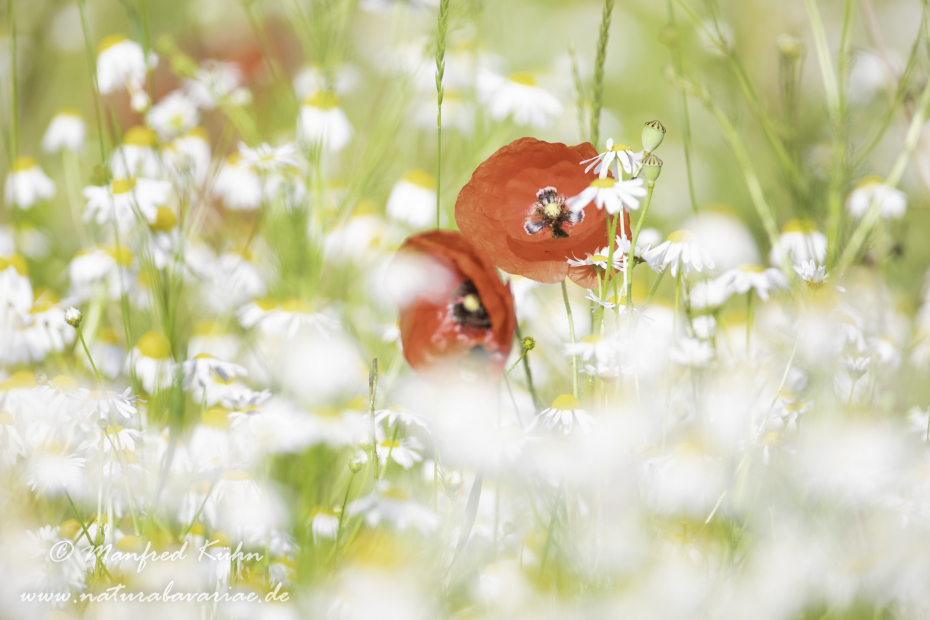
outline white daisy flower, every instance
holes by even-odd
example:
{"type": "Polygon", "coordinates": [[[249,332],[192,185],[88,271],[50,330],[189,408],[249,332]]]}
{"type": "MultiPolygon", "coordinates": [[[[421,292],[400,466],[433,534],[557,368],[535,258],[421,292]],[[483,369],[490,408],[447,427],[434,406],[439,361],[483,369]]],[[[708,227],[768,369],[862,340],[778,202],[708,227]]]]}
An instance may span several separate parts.
{"type": "Polygon", "coordinates": [[[585,434],[589,433],[597,423],[596,419],[589,415],[582,407],[578,399],[570,394],[562,394],[555,399],[550,407],[540,412],[533,422],[533,426],[538,425],[547,430],[559,430],[567,435],[577,426],[585,434]]]}
{"type": "Polygon", "coordinates": [[[298,139],[302,142],[311,146],[318,145],[326,152],[335,153],[343,149],[351,140],[353,129],[345,113],[339,106],[339,101],[335,94],[321,91],[308,98],[304,99],[300,107],[297,129],[298,139]]]}
{"type": "MultiPolygon", "coordinates": [[[[616,307],[618,300],[618,296],[612,296],[603,301],[593,290],[589,290],[585,298],[593,302],[598,306],[611,310],[616,307]]],[[[592,312],[597,312],[597,307],[592,308],[592,312]]]]}
{"type": "Polygon", "coordinates": [[[164,162],[173,179],[178,186],[194,189],[201,187],[206,180],[211,161],[211,151],[208,134],[203,128],[195,127],[194,129],[175,139],[165,146],[162,154],[164,162]]]}
{"type": "Polygon", "coordinates": [[[536,80],[531,74],[523,72],[514,73],[508,79],[487,69],[482,69],[478,76],[477,86],[479,98],[487,107],[489,113],[494,120],[502,121],[510,117],[516,125],[525,126],[529,125],[541,129],[547,128],[553,119],[561,115],[564,107],[557,98],[539,86],[536,80]]]}
{"type": "Polygon", "coordinates": [[[878,204],[881,217],[888,219],[900,219],[905,213],[907,205],[907,197],[905,193],[884,183],[881,179],[874,177],[869,177],[859,184],[849,195],[846,202],[846,208],[850,215],[856,218],[862,218],[869,210],[874,201],[878,204]]]}
{"type": "Polygon", "coordinates": [[[44,442],[29,454],[26,467],[26,482],[32,490],[43,494],[56,495],[65,491],[73,492],[80,488],[84,480],[84,467],[86,460],[74,453],[68,452],[66,446],[54,441],[44,442]]]}
{"type": "Polygon", "coordinates": [[[597,334],[590,334],[577,341],[573,344],[568,342],[564,349],[565,356],[579,356],[584,362],[594,360],[600,363],[606,363],[615,357],[617,351],[616,342],[612,339],[607,339],[597,334]]]}
{"type": "Polygon", "coordinates": [[[405,469],[409,469],[416,463],[422,461],[422,457],[418,451],[422,451],[424,447],[422,443],[415,437],[405,437],[399,440],[385,439],[378,443],[376,449],[378,457],[382,467],[386,465],[388,456],[390,453],[391,461],[396,463],[405,469]]]}
{"type": "Polygon", "coordinates": [[[711,315],[704,315],[695,317],[691,321],[691,326],[694,336],[701,340],[710,340],[714,338],[716,327],[716,319],[711,315]]]}
{"type": "Polygon", "coordinates": [[[819,265],[813,260],[809,260],[793,266],[794,270],[799,276],[803,280],[813,287],[818,288],[828,279],[829,275],[825,271],[825,265],[819,265]]]}
{"type": "Polygon", "coordinates": [[[613,139],[608,139],[606,143],[606,150],[593,158],[579,162],[583,164],[589,164],[585,170],[586,174],[593,168],[595,173],[601,178],[606,178],[610,171],[615,179],[621,179],[620,171],[621,167],[627,174],[632,175],[639,171],[643,157],[643,151],[635,153],[628,146],[618,143],[614,143],[613,139]]]}
{"type": "Polygon", "coordinates": [[[54,116],[42,138],[42,149],[48,153],[55,153],[65,150],[77,152],[83,149],[86,138],[86,126],[79,112],[71,108],[66,108],[61,110],[54,116]]]}
{"type": "Polygon", "coordinates": [[[158,207],[167,204],[172,191],[172,186],[169,182],[139,177],[137,178],[114,179],[106,186],[89,186],[84,188],[83,195],[88,202],[84,216],[84,222],[93,220],[102,226],[115,219],[122,228],[131,228],[136,219],[136,210],[149,223],[155,222],[158,214],[158,207]]]}
{"type": "Polygon", "coordinates": [[[220,360],[207,353],[200,353],[183,363],[184,379],[184,389],[190,389],[194,387],[203,387],[211,380],[214,375],[223,382],[227,383],[234,378],[248,375],[248,371],[240,365],[220,360]]]}
{"type": "Polygon", "coordinates": [[[402,490],[389,484],[385,481],[380,481],[375,492],[349,503],[347,513],[350,517],[363,516],[367,527],[375,528],[385,521],[398,530],[403,531],[410,527],[414,527],[424,534],[428,534],[436,529],[440,523],[439,517],[431,510],[410,499],[402,490]]]}
{"type": "Polygon", "coordinates": [[[292,299],[279,304],[269,299],[263,299],[246,304],[237,313],[241,325],[246,329],[257,325],[266,335],[285,334],[289,339],[296,335],[301,326],[306,325],[313,327],[324,335],[339,327],[339,322],[323,313],[314,310],[312,306],[306,302],[296,299],[292,299]]]}
{"type": "Polygon", "coordinates": [[[162,141],[165,142],[195,128],[199,124],[200,116],[197,107],[186,95],[183,91],[177,90],[170,93],[149,109],[146,115],[146,122],[152,129],[156,131],[162,141]]]}
{"type": "MultiPolygon", "coordinates": [[[[141,45],[128,39],[124,35],[115,34],[104,38],[98,46],[97,63],[97,80],[100,93],[104,95],[113,93],[125,87],[135,99],[140,93],[144,96],[144,86],[148,69],[153,68],[157,65],[158,58],[151,52],[147,60],[141,45]]],[[[138,101],[134,101],[133,109],[139,111],[138,101]]]]}
{"type": "Polygon", "coordinates": [[[0,413],[0,464],[4,467],[9,467],[16,463],[17,459],[25,454],[25,448],[21,435],[16,427],[16,423],[11,413],[3,409],[0,413]]]}
{"type": "Polygon", "coordinates": [[[674,363],[695,368],[702,368],[707,366],[714,358],[714,350],[712,345],[709,341],[692,338],[681,338],[669,351],[669,357],[674,363]]]}
{"type": "Polygon", "coordinates": [[[110,420],[112,414],[127,419],[132,419],[139,415],[138,403],[140,399],[131,393],[131,388],[127,387],[122,394],[107,390],[95,390],[88,392],[85,396],[83,415],[91,417],[95,421],[110,420]]]}
{"type": "Polygon", "coordinates": [[[348,63],[344,63],[337,66],[328,66],[326,72],[318,65],[314,64],[305,67],[298,72],[293,81],[294,90],[298,98],[302,100],[315,94],[328,89],[327,85],[331,84],[332,91],[338,95],[344,95],[355,89],[361,81],[361,76],[358,68],[348,63]]]}
{"type": "Polygon", "coordinates": [[[422,169],[415,169],[406,173],[394,186],[388,199],[386,211],[388,216],[394,220],[406,223],[417,228],[427,226],[435,222],[436,208],[436,180],[434,176],[422,169]]]}
{"type": "Polygon", "coordinates": [[[691,308],[696,311],[714,311],[723,305],[731,295],[733,291],[729,283],[720,278],[697,281],[689,290],[689,299],[691,308]]]}
{"type": "Polygon", "coordinates": [[[250,96],[248,90],[239,87],[242,81],[242,72],[238,64],[231,62],[225,62],[211,59],[202,63],[192,79],[184,80],[183,88],[189,99],[198,107],[205,110],[214,110],[221,102],[228,101],[238,104],[246,104],[250,96]]]}
{"type": "Polygon", "coordinates": [[[239,152],[233,152],[226,159],[220,168],[212,187],[212,192],[214,196],[222,200],[227,209],[234,210],[252,210],[257,209],[261,206],[262,198],[262,181],[260,176],[246,161],[239,152]]]}
{"type": "Polygon", "coordinates": [[[594,181],[578,195],[566,200],[566,205],[574,212],[580,211],[593,202],[598,209],[606,209],[609,214],[616,215],[625,207],[630,210],[637,210],[639,206],[639,198],[645,197],[648,193],[643,180],[638,178],[625,181],[618,181],[612,178],[599,178],[594,181]]]}
{"type": "Polygon", "coordinates": [[[404,407],[395,406],[375,412],[375,422],[379,424],[387,420],[387,427],[393,427],[398,421],[408,427],[415,425],[428,430],[427,418],[420,414],[411,412],[404,407]]]}
{"type": "Polygon", "coordinates": [[[144,177],[149,178],[161,178],[164,174],[164,167],[156,147],[158,140],[156,132],[146,126],[135,126],[128,129],[123,136],[123,143],[116,148],[112,153],[109,160],[109,165],[114,178],[144,177]]]}
{"type": "Polygon", "coordinates": [[[130,362],[132,370],[142,383],[146,392],[152,394],[157,391],[171,386],[174,378],[174,364],[171,358],[171,348],[170,343],[164,335],[153,332],[147,332],[139,340],[130,353],[130,362]]]}
{"type": "Polygon", "coordinates": [[[69,295],[79,302],[88,301],[93,297],[98,284],[102,284],[109,293],[109,299],[119,299],[124,288],[128,288],[135,282],[135,276],[130,270],[134,260],[133,252],[125,246],[101,246],[97,245],[80,251],[72,260],[68,269],[71,286],[69,295]]]}
{"type": "Polygon", "coordinates": [[[19,156],[14,162],[7,176],[4,195],[6,204],[23,209],[29,209],[37,203],[44,200],[48,200],[56,195],[56,184],[44,173],[34,158],[26,156],[19,156]]]}
{"type": "Polygon", "coordinates": [[[334,540],[338,534],[339,524],[339,517],[331,510],[323,508],[315,508],[312,513],[311,522],[311,528],[315,543],[322,538],[334,540]]]}
{"type": "Polygon", "coordinates": [[[655,272],[659,272],[670,266],[671,275],[677,276],[679,268],[683,269],[683,274],[689,274],[692,268],[700,272],[705,266],[710,269],[714,269],[714,263],[709,253],[701,246],[693,241],[693,236],[688,230],[681,230],[671,233],[666,241],[644,253],[643,258],[655,272]]]}
{"type": "Polygon", "coordinates": [[[785,253],[790,263],[795,264],[809,260],[813,260],[820,264],[824,263],[827,252],[827,239],[825,235],[817,230],[815,225],[809,220],[796,220],[791,220],[784,226],[777,245],[770,251],[769,260],[774,265],[780,265],[785,253]]]}
{"type": "Polygon", "coordinates": [[[31,283],[29,279],[27,266],[25,260],[19,255],[14,254],[4,257],[0,256],[0,312],[4,311],[9,308],[20,314],[28,312],[33,303],[33,292],[31,283]]]}
{"type": "Polygon", "coordinates": [[[769,301],[769,292],[781,288],[786,288],[788,284],[786,277],[780,269],[772,268],[767,269],[761,266],[745,264],[737,268],[729,270],[720,276],[720,280],[728,286],[737,294],[743,295],[753,288],[763,302],[769,301]]]}
{"type": "Polygon", "coordinates": [[[297,148],[292,144],[285,144],[275,148],[266,142],[253,149],[240,142],[237,148],[245,164],[252,167],[261,173],[273,172],[290,168],[299,168],[299,163],[297,159],[297,148]]]}

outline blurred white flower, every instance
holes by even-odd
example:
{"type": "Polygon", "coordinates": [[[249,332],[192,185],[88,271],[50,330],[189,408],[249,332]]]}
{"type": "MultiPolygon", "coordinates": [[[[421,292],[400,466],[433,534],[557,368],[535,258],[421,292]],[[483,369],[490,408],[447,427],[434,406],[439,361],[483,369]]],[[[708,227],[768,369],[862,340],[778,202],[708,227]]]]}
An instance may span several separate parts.
{"type": "Polygon", "coordinates": [[[47,176],[38,164],[35,159],[27,156],[20,156],[13,163],[7,176],[4,195],[6,204],[10,206],[22,209],[29,209],[37,203],[54,197],[56,193],[55,183],[47,176]]]}
{"type": "Polygon", "coordinates": [[[386,465],[388,456],[390,455],[391,461],[396,463],[405,469],[409,469],[416,463],[420,462],[423,459],[419,452],[423,450],[424,446],[416,437],[405,437],[399,440],[385,439],[377,444],[377,454],[382,467],[386,465]]]}
{"type": "Polygon", "coordinates": [[[197,107],[184,92],[177,90],[170,93],[149,109],[146,115],[147,124],[156,131],[164,143],[195,128],[199,122],[200,116],[197,107]]]}
{"type": "Polygon", "coordinates": [[[697,281],[689,290],[689,298],[692,309],[698,311],[714,311],[724,304],[733,292],[732,288],[721,278],[717,278],[697,281]]]}
{"type": "Polygon", "coordinates": [[[83,149],[86,137],[86,126],[78,111],[70,108],[66,108],[59,111],[53,118],[42,139],[42,149],[48,153],[55,153],[65,150],[76,152],[83,149]]]}
{"type": "Polygon", "coordinates": [[[86,210],[83,218],[85,222],[93,220],[102,226],[115,220],[122,227],[128,229],[137,221],[137,213],[149,223],[155,222],[159,208],[168,202],[172,193],[172,187],[169,182],[139,177],[135,178],[113,179],[107,186],[90,186],[84,188],[83,195],[87,202],[86,210]]]}
{"type": "Polygon", "coordinates": [[[780,265],[785,254],[789,262],[793,264],[798,264],[804,261],[813,260],[821,265],[825,260],[827,251],[827,237],[818,231],[813,223],[807,220],[791,220],[784,226],[777,245],[770,251],[769,260],[774,265],[780,265]]]}
{"type": "Polygon", "coordinates": [[[535,419],[533,425],[538,425],[547,430],[559,430],[565,434],[569,434],[576,426],[583,433],[589,433],[598,422],[582,408],[578,399],[570,394],[562,394],[555,399],[550,407],[541,411],[535,419]]]}
{"type": "Polygon", "coordinates": [[[164,335],[154,332],[147,332],[139,340],[130,353],[130,367],[141,382],[146,392],[153,394],[157,391],[171,386],[174,379],[174,363],[171,358],[171,348],[170,343],[164,335]]]}
{"type": "Polygon", "coordinates": [[[436,210],[436,180],[434,176],[422,169],[413,169],[404,174],[402,178],[395,184],[388,199],[386,211],[388,216],[392,219],[418,228],[427,226],[435,222],[436,210]]]}
{"type": "Polygon", "coordinates": [[[113,150],[110,156],[109,163],[113,177],[118,179],[134,177],[161,178],[164,174],[164,167],[156,147],[158,140],[156,132],[146,126],[135,126],[128,129],[123,136],[123,143],[113,150]]]}
{"type": "Polygon", "coordinates": [[[720,276],[719,280],[732,289],[736,294],[743,295],[752,289],[756,292],[762,301],[767,302],[771,291],[787,287],[788,283],[782,270],[774,268],[766,268],[756,265],[743,265],[737,268],[729,270],[720,276]]]}
{"type": "Polygon", "coordinates": [[[410,527],[414,527],[424,534],[428,534],[437,528],[440,522],[439,517],[431,510],[410,499],[407,494],[400,489],[391,485],[385,481],[381,481],[374,492],[350,503],[347,508],[347,515],[352,516],[363,516],[366,524],[373,529],[384,521],[401,532],[410,527]]]}
{"type": "Polygon", "coordinates": [[[889,219],[899,219],[904,216],[907,205],[907,196],[901,191],[886,184],[880,179],[873,177],[869,177],[859,184],[849,195],[846,202],[846,208],[850,215],[856,218],[863,218],[874,202],[878,208],[882,218],[889,219]]]}
{"type": "Polygon", "coordinates": [[[813,287],[819,287],[828,279],[829,274],[825,273],[825,265],[819,265],[813,260],[803,261],[798,265],[792,266],[799,277],[813,287]]]}
{"type": "Polygon", "coordinates": [[[540,86],[533,75],[523,72],[515,73],[506,78],[488,69],[482,69],[479,74],[477,84],[479,98],[487,107],[492,118],[499,121],[511,117],[514,123],[521,126],[529,125],[539,129],[545,129],[550,125],[552,120],[562,114],[563,106],[559,100],[540,86]]]}
{"type": "Polygon", "coordinates": [[[316,311],[309,303],[295,299],[278,304],[271,300],[259,300],[245,305],[237,313],[241,325],[246,328],[257,326],[267,335],[280,334],[285,334],[287,338],[293,338],[302,325],[311,326],[324,335],[339,327],[339,322],[322,311],[316,311]]]}
{"type": "Polygon", "coordinates": [[[225,62],[211,59],[202,63],[192,79],[184,80],[184,90],[190,101],[200,108],[206,110],[212,110],[222,103],[228,101],[235,104],[246,104],[251,95],[245,88],[239,88],[242,81],[242,72],[238,64],[231,62],[225,62]]]}
{"type": "Polygon", "coordinates": [[[669,351],[669,358],[675,363],[684,366],[696,368],[702,368],[707,366],[714,358],[714,350],[712,344],[708,341],[689,338],[681,338],[669,351]]]}
{"type": "Polygon", "coordinates": [[[341,151],[351,140],[353,129],[345,113],[339,105],[339,100],[333,93],[320,91],[308,98],[304,99],[300,107],[297,129],[298,140],[310,146],[320,146],[324,152],[335,153],[341,151]]]}
{"type": "Polygon", "coordinates": [[[151,52],[147,62],[141,45],[128,39],[122,35],[116,34],[104,38],[98,46],[97,65],[97,83],[101,94],[106,95],[127,87],[132,95],[142,90],[145,83],[147,70],[157,65],[157,57],[151,52]]]}
{"type": "Polygon", "coordinates": [[[275,148],[266,142],[253,149],[240,142],[238,149],[244,163],[261,173],[265,173],[283,170],[289,168],[299,168],[297,157],[298,152],[294,144],[284,144],[275,148]]]}
{"type": "Polygon", "coordinates": [[[311,529],[315,541],[322,539],[327,539],[334,540],[337,535],[339,527],[339,517],[330,510],[322,509],[316,509],[311,520],[311,529]]]}
{"type": "Polygon", "coordinates": [[[229,155],[221,166],[212,187],[212,193],[223,201],[226,208],[232,210],[252,210],[257,209],[261,206],[262,198],[262,179],[249,163],[243,158],[239,152],[234,152],[229,155]]]}

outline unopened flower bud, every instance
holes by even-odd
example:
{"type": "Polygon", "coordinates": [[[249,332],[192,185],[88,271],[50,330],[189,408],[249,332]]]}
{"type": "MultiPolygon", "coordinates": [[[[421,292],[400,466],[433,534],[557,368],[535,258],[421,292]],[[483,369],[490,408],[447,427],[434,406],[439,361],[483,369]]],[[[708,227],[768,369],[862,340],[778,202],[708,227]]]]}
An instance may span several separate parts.
{"type": "Polygon", "coordinates": [[[797,59],[803,51],[803,46],[800,40],[792,35],[786,33],[780,35],[777,39],[777,46],[780,54],[785,57],[791,59],[797,59]]]}
{"type": "Polygon", "coordinates": [[[643,147],[646,153],[650,153],[656,149],[662,142],[665,136],[666,130],[660,121],[655,120],[645,123],[642,135],[642,141],[643,147]]]}
{"type": "Polygon", "coordinates": [[[651,153],[642,160],[642,176],[647,180],[649,184],[654,184],[661,172],[663,164],[662,160],[651,153]]]}
{"type": "Polygon", "coordinates": [[[65,319],[68,324],[75,328],[79,327],[80,324],[83,318],[81,311],[75,307],[72,306],[67,309],[65,313],[65,319]]]}
{"type": "Polygon", "coordinates": [[[363,463],[362,459],[356,457],[352,459],[348,462],[348,467],[352,473],[358,473],[362,468],[364,463],[363,463]]]}
{"type": "Polygon", "coordinates": [[[35,380],[38,385],[48,385],[49,382],[46,374],[42,371],[38,371],[35,376],[35,380]]]}
{"type": "Polygon", "coordinates": [[[524,337],[521,342],[521,346],[524,351],[530,351],[534,349],[536,345],[536,341],[531,337],[524,337]]]}

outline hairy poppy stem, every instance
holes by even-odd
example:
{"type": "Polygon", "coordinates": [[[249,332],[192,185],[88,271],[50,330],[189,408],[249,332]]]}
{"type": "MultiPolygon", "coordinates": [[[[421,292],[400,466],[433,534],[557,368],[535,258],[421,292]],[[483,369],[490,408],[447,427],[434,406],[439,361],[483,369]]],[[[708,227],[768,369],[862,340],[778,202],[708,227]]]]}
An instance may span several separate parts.
{"type": "Polygon", "coordinates": [[[377,447],[374,410],[378,379],[378,367],[377,358],[372,359],[372,369],[369,374],[369,414],[370,428],[371,456],[373,467],[373,482],[377,484],[379,477],[378,470],[377,447]]]}
{"type": "Polygon", "coordinates": [[[578,399],[578,379],[577,356],[573,349],[576,341],[573,317],[567,291],[566,281],[564,278],[561,283],[562,294],[568,320],[570,339],[573,348],[572,361],[573,396],[578,399]]]}
{"type": "Polygon", "coordinates": [[[632,331],[632,313],[633,309],[632,296],[632,276],[635,265],[635,259],[634,259],[637,241],[648,211],[652,198],[654,190],[654,183],[649,181],[647,197],[631,241],[631,247],[627,258],[626,269],[627,273],[626,282],[626,296],[627,316],[630,323],[630,328],[632,331]]]}

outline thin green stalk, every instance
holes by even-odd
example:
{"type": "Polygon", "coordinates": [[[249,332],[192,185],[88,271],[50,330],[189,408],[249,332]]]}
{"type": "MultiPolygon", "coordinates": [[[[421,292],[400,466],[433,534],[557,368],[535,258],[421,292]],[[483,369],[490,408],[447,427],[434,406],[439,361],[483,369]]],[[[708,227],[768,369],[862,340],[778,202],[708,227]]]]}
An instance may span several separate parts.
{"type": "Polygon", "coordinates": [[[216,477],[212,482],[210,487],[208,489],[202,502],[197,511],[186,528],[182,532],[178,539],[182,541],[189,533],[200,517],[213,490],[221,477],[216,477]]]}
{"type": "MultiPolygon", "coordinates": [[[[886,185],[895,188],[901,180],[919,140],[922,128],[924,124],[930,104],[930,81],[924,89],[905,138],[903,147],[885,181],[886,185]]],[[[841,273],[852,263],[871,231],[880,216],[880,201],[873,199],[868,211],[862,219],[850,238],[837,264],[835,271],[841,273]]]]}
{"type": "Polygon", "coordinates": [[[626,297],[627,317],[632,331],[632,313],[633,309],[632,296],[632,277],[635,264],[634,260],[636,245],[641,230],[647,215],[648,210],[651,203],[655,185],[653,181],[648,182],[647,196],[635,230],[631,242],[631,247],[627,261],[627,280],[626,297]]]}
{"type": "MultiPolygon", "coordinates": [[[[681,92],[681,101],[683,116],[683,134],[682,134],[689,194],[693,212],[698,214],[698,208],[694,188],[691,160],[691,128],[687,97],[687,93],[681,92]]],[[[668,0],[669,26],[673,34],[673,39],[668,43],[676,73],[683,74],[683,60],[674,13],[674,4],[672,0],[668,0]]]]}
{"type": "Polygon", "coordinates": [[[84,350],[91,365],[97,380],[98,384],[102,386],[103,382],[99,372],[93,360],[90,352],[86,344],[80,325],[76,325],[75,330],[76,330],[84,350]]]}
{"type": "Polygon", "coordinates": [[[337,535],[335,541],[335,553],[338,553],[338,551],[344,526],[345,514],[349,495],[356,472],[350,470],[350,477],[343,500],[338,522],[337,535]]]}
{"type": "Polygon", "coordinates": [[[16,161],[19,155],[18,101],[18,78],[17,55],[17,42],[16,27],[14,11],[15,0],[7,0],[7,16],[10,33],[11,91],[11,112],[10,125],[11,147],[11,164],[16,161]]]}
{"type": "Polygon", "coordinates": [[[605,0],[600,29],[595,65],[591,117],[591,142],[596,148],[599,143],[599,129],[601,113],[603,105],[603,93],[604,67],[606,60],[606,54],[614,0],[605,0]]]}
{"type": "Polygon", "coordinates": [[[644,305],[648,305],[651,301],[661,282],[664,275],[665,271],[661,271],[656,278],[650,290],[644,305]]]}
{"type": "Polygon", "coordinates": [[[573,317],[567,291],[566,281],[564,278],[561,283],[562,294],[568,320],[570,339],[573,348],[572,361],[573,396],[578,399],[578,379],[577,356],[574,351],[575,339],[575,333],[573,317]]]}
{"type": "MultiPolygon", "coordinates": [[[[528,360],[528,350],[524,349],[524,354],[522,358],[528,389],[532,395],[535,406],[540,409],[542,408],[542,402],[539,397],[534,386],[532,374],[528,360]]],[[[518,324],[515,333],[522,349],[523,338],[518,324]]]]}
{"type": "MultiPolygon", "coordinates": [[[[599,293],[602,300],[606,293],[607,287],[613,275],[613,257],[616,244],[616,237],[617,221],[624,218],[624,211],[622,208],[619,214],[612,217],[608,217],[608,252],[607,263],[605,267],[605,275],[601,285],[599,293]]],[[[599,333],[603,327],[604,306],[600,306],[595,324],[595,326],[599,326],[597,332],[599,333]]]]}
{"type": "Polygon", "coordinates": [[[436,83],[438,104],[437,109],[437,159],[436,212],[436,228],[440,227],[441,162],[442,144],[442,106],[444,91],[443,85],[444,67],[444,57],[446,45],[446,37],[448,24],[449,0],[441,0],[438,21],[436,41],[436,83]]]}
{"type": "Polygon", "coordinates": [[[389,466],[394,446],[396,442],[397,437],[399,430],[399,424],[396,424],[394,430],[389,448],[384,467],[381,472],[380,477],[384,478],[386,474],[388,466],[389,466]]]}
{"type": "Polygon", "coordinates": [[[753,314],[753,290],[751,287],[747,294],[747,316],[746,339],[746,350],[747,358],[749,357],[750,349],[750,341],[754,315],[753,314]]]}
{"type": "Polygon", "coordinates": [[[77,0],[81,21],[85,44],[85,50],[91,78],[95,109],[95,113],[97,121],[100,152],[102,162],[106,162],[107,155],[104,134],[104,128],[102,108],[96,69],[96,64],[89,36],[85,10],[85,0],[77,0]]]}
{"type": "Polygon", "coordinates": [[[371,458],[373,466],[373,483],[377,484],[379,477],[378,468],[377,445],[375,425],[375,418],[374,411],[378,379],[378,365],[377,358],[372,359],[372,369],[369,374],[369,418],[370,428],[371,458]]]}
{"type": "Polygon", "coordinates": [[[824,26],[815,0],[804,0],[810,20],[814,38],[814,42],[821,70],[828,105],[833,121],[837,122],[836,115],[840,108],[840,97],[837,79],[833,67],[824,26]]]}
{"type": "MultiPolygon", "coordinates": [[[[68,491],[65,489],[65,494],[81,528],[86,538],[92,547],[97,548],[99,545],[92,540],[82,517],[68,491]]],[[[105,565],[102,565],[102,570],[110,581],[115,581],[109,572],[105,565]]],[[[101,556],[97,555],[98,562],[101,556]]],[[[98,524],[98,531],[100,528],[98,524]]]]}

